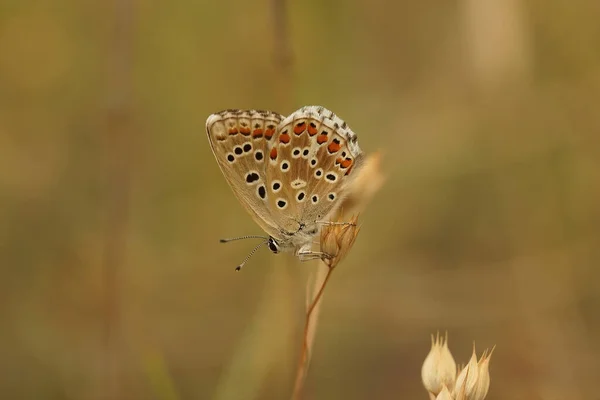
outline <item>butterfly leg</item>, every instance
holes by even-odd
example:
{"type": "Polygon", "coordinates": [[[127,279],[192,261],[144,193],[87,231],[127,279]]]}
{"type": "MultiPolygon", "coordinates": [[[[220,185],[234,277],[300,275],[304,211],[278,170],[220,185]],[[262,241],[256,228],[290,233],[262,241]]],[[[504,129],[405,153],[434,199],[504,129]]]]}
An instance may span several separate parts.
{"type": "Polygon", "coordinates": [[[296,251],[296,256],[302,261],[307,261],[321,259],[325,259],[332,258],[332,255],[324,252],[316,251],[311,251],[311,245],[310,244],[303,246],[296,251]]]}
{"type": "Polygon", "coordinates": [[[321,252],[307,251],[303,251],[305,252],[298,252],[297,255],[301,262],[320,259],[328,259],[333,257],[333,256],[327,253],[321,252]]]}
{"type": "Polygon", "coordinates": [[[348,226],[346,225],[356,226],[356,224],[352,222],[344,222],[326,221],[315,221],[319,224],[331,226],[348,226]]]}

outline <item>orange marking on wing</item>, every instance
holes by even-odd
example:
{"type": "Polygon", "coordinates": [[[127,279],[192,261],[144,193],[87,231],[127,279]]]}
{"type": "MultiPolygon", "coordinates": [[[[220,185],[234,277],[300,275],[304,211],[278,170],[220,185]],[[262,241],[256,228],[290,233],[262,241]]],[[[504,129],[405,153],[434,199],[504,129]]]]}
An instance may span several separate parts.
{"type": "Polygon", "coordinates": [[[352,164],[348,169],[345,174],[345,176],[349,175],[352,169],[352,164]]]}
{"type": "Polygon", "coordinates": [[[252,133],[252,137],[255,138],[259,138],[263,136],[263,130],[261,129],[255,129],[252,133]]]}
{"type": "Polygon", "coordinates": [[[322,134],[317,137],[317,142],[318,144],[322,144],[326,142],[327,142],[328,138],[327,135],[324,135],[322,134]]]}
{"type": "Polygon", "coordinates": [[[289,143],[291,139],[289,134],[285,133],[282,133],[279,137],[279,139],[280,143],[284,143],[285,144],[289,143]]]}
{"type": "Polygon", "coordinates": [[[228,132],[230,136],[231,135],[235,135],[238,134],[238,129],[236,128],[230,128],[228,132]]]}
{"type": "Polygon", "coordinates": [[[239,131],[245,136],[251,135],[250,134],[250,128],[246,127],[241,127],[239,131]]]}
{"type": "Polygon", "coordinates": [[[348,159],[343,160],[340,164],[343,169],[351,167],[352,163],[352,159],[348,159]]]}
{"type": "Polygon", "coordinates": [[[340,150],[341,147],[340,144],[334,141],[333,141],[328,145],[327,149],[328,148],[329,153],[335,153],[340,150]]]}
{"type": "Polygon", "coordinates": [[[270,158],[271,160],[275,160],[277,157],[277,148],[275,147],[273,147],[270,152],[270,158]]]}
{"type": "Polygon", "coordinates": [[[317,132],[317,130],[313,123],[309,124],[307,130],[310,136],[314,136],[317,132]]]}
{"type": "Polygon", "coordinates": [[[272,129],[267,128],[265,131],[264,135],[267,140],[270,140],[273,135],[275,131],[276,130],[272,129]]]}
{"type": "Polygon", "coordinates": [[[344,160],[344,159],[340,157],[341,158],[337,158],[335,162],[336,166],[338,164],[341,164],[344,160]]]}
{"type": "Polygon", "coordinates": [[[293,129],[295,134],[298,135],[302,134],[305,131],[306,127],[306,123],[304,122],[302,122],[298,124],[293,129]]]}

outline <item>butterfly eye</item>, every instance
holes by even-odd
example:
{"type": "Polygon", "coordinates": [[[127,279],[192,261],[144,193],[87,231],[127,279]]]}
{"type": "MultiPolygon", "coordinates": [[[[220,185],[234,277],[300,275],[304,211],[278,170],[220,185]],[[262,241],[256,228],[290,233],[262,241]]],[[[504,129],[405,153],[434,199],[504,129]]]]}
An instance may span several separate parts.
{"type": "Polygon", "coordinates": [[[271,237],[270,237],[268,241],[268,246],[270,250],[274,253],[278,253],[279,251],[279,246],[275,240],[271,237]]]}

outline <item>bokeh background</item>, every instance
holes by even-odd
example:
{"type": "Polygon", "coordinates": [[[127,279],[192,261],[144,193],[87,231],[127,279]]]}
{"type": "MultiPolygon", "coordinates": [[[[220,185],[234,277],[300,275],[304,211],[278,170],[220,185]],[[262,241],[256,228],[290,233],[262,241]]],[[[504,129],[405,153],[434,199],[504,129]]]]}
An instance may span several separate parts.
{"type": "Polygon", "coordinates": [[[361,216],[362,229],[353,251],[334,274],[324,297],[306,390],[307,399],[427,399],[420,381],[420,366],[429,350],[431,333],[448,331],[456,362],[467,362],[474,340],[479,351],[497,344],[492,360],[490,399],[598,399],[600,309],[600,3],[590,0],[327,1],[285,2],[203,1],[64,1],[4,0],[0,10],[0,399],[289,399],[301,340],[307,279],[318,266],[261,250],[238,275],[233,270],[254,243],[217,244],[220,237],[261,233],[231,193],[216,164],[203,131],[207,115],[225,108],[264,108],[287,114],[305,104],[320,104],[332,109],[350,124],[367,154],[381,150],[385,183],[361,216]]]}

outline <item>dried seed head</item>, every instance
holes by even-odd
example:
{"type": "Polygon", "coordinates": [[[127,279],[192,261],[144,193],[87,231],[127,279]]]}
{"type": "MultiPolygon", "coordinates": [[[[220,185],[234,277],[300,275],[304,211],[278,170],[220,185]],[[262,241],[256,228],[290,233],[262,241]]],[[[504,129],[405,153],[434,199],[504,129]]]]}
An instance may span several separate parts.
{"type": "Polygon", "coordinates": [[[454,400],[452,395],[451,394],[450,390],[445,386],[447,385],[443,385],[443,387],[441,391],[435,398],[435,400],[454,400]]]}
{"type": "Polygon", "coordinates": [[[337,221],[337,223],[326,225],[321,229],[321,238],[320,243],[321,251],[331,256],[331,258],[322,259],[329,268],[333,268],[346,256],[353,244],[360,229],[356,224],[358,217],[353,217],[349,223],[343,220],[342,212],[350,210],[350,212],[358,214],[365,208],[367,204],[382,185],[385,179],[381,171],[381,154],[378,152],[369,155],[365,161],[365,165],[360,169],[358,175],[352,182],[349,188],[349,195],[345,197],[340,207],[330,215],[331,221],[337,221]]]}
{"type": "Polygon", "coordinates": [[[489,362],[493,352],[495,348],[495,346],[488,352],[487,348],[484,352],[478,363],[478,376],[477,383],[474,390],[472,395],[470,396],[470,400],[484,400],[488,392],[490,383],[489,366],[489,362]]]}
{"type": "Polygon", "coordinates": [[[320,245],[321,251],[325,253],[333,256],[338,254],[339,248],[336,236],[335,227],[334,225],[325,225],[321,231],[320,245]]]}
{"type": "Polygon", "coordinates": [[[322,259],[329,268],[333,268],[345,257],[352,247],[360,229],[357,225],[358,216],[352,217],[350,221],[346,222],[342,220],[342,216],[340,216],[339,220],[325,225],[321,230],[320,246],[322,251],[331,257],[322,259]]]}
{"type": "Polygon", "coordinates": [[[456,364],[448,346],[447,332],[444,337],[440,337],[438,332],[435,338],[432,334],[432,344],[431,349],[424,362],[422,368],[421,373],[423,384],[427,391],[436,396],[441,393],[444,387],[452,389],[456,378],[456,364]]]}
{"type": "Polygon", "coordinates": [[[479,374],[479,370],[475,348],[475,344],[473,344],[473,352],[471,358],[465,367],[461,370],[456,379],[456,385],[453,392],[456,399],[467,399],[471,400],[477,384],[479,374]]]}
{"type": "Polygon", "coordinates": [[[381,152],[376,152],[370,154],[366,159],[363,166],[356,177],[352,182],[349,188],[349,195],[342,201],[341,209],[350,214],[357,214],[362,212],[375,194],[380,189],[384,182],[385,178],[381,170],[381,152]]]}
{"type": "Polygon", "coordinates": [[[455,400],[469,400],[464,393],[464,390],[457,393],[453,393],[454,399],[455,400]]]}

